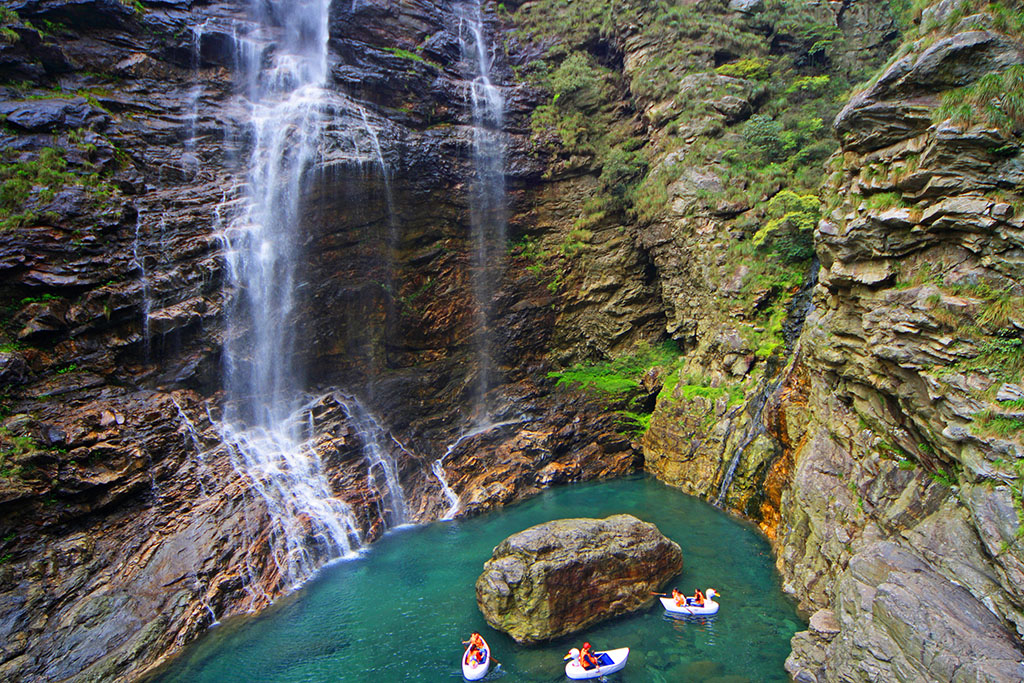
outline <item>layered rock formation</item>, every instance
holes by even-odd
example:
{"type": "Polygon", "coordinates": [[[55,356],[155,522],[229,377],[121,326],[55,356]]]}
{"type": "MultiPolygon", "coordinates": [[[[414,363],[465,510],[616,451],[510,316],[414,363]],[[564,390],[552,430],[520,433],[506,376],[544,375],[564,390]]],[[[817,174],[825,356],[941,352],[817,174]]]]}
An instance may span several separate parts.
{"type": "Polygon", "coordinates": [[[998,9],[974,15],[970,4],[945,2],[924,13],[917,42],[908,43],[874,83],[853,98],[834,122],[843,153],[833,159],[832,200],[815,236],[823,274],[804,333],[799,365],[786,383],[790,398],[781,402],[778,420],[793,459],[793,484],[784,497],[778,546],[780,571],[805,610],[819,614],[810,632],[797,635],[789,668],[800,681],[880,678],[943,680],[1017,680],[1023,675],[1019,534],[1021,507],[1017,492],[1022,426],[1006,403],[1021,381],[1021,323],[1015,302],[1021,300],[1020,123],[993,115],[991,101],[1014,91],[1024,52],[1020,34],[999,21],[998,9]],[[986,82],[1002,83],[971,102],[986,82]]]}
{"type": "MultiPolygon", "coordinates": [[[[26,680],[133,678],[188,642],[217,618],[261,608],[290,587],[295,578],[282,558],[282,533],[238,450],[223,443],[220,403],[225,304],[223,231],[244,183],[247,146],[245,84],[236,82],[237,61],[253,28],[244,8],[216,3],[125,4],[112,0],[70,2],[28,0],[6,4],[0,54],[3,95],[3,230],[0,234],[0,292],[5,310],[0,364],[3,380],[0,582],[0,678],[26,680]]],[[[476,383],[466,184],[472,136],[458,38],[459,21],[444,7],[412,2],[335,7],[331,17],[332,119],[305,192],[306,255],[297,326],[305,332],[298,365],[305,369],[309,401],[295,419],[312,431],[305,446],[323,463],[331,492],[355,514],[355,544],[376,539],[393,520],[397,505],[368,456],[371,438],[396,468],[407,521],[434,519],[453,511],[431,466],[438,458],[465,515],[532,495],[547,485],[633,471],[638,457],[614,418],[579,397],[554,396],[538,367],[550,336],[551,296],[543,285],[514,271],[500,280],[496,308],[505,384],[492,399],[494,428],[472,431],[470,397],[476,383]],[[378,418],[377,433],[366,432],[361,406],[378,418]]],[[[529,90],[509,91],[509,156],[514,184],[539,176],[540,168],[517,141],[529,90]]],[[[310,566],[329,559],[311,551],[310,566]]]]}
{"type": "Polygon", "coordinates": [[[655,526],[624,513],[601,520],[587,519],[556,520],[535,526],[509,537],[496,546],[476,583],[477,604],[489,624],[521,643],[535,643],[578,632],[601,621],[637,610],[652,602],[654,594],[682,570],[683,560],[679,545],[663,536],[655,526]]]}

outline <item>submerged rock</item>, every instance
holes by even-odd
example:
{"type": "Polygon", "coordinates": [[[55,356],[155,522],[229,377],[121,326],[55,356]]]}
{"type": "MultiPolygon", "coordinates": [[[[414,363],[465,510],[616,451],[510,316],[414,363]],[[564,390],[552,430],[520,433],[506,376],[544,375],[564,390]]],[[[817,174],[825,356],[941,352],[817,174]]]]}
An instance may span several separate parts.
{"type": "Polygon", "coordinates": [[[623,513],[603,519],[563,519],[537,525],[509,537],[496,547],[476,583],[477,602],[485,618],[492,627],[507,633],[520,643],[534,643],[576,632],[606,619],[637,610],[653,600],[652,592],[657,591],[682,569],[682,553],[679,545],[662,535],[655,526],[623,513]]]}

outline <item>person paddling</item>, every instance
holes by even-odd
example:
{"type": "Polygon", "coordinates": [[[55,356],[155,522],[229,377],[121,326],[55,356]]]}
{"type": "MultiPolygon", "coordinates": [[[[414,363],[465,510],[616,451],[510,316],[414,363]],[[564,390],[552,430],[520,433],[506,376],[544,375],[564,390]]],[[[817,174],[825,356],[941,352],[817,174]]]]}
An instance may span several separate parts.
{"type": "Polygon", "coordinates": [[[589,642],[585,642],[580,652],[579,657],[580,664],[584,670],[588,670],[599,666],[599,663],[596,657],[593,653],[589,642]]]}
{"type": "Polygon", "coordinates": [[[677,606],[682,606],[686,604],[687,598],[681,592],[674,588],[672,591],[672,596],[677,606]]]}
{"type": "Polygon", "coordinates": [[[472,660],[476,665],[484,660],[484,652],[485,644],[481,635],[477,632],[473,632],[469,640],[467,641],[463,641],[463,644],[469,646],[469,651],[467,658],[472,660]]]}

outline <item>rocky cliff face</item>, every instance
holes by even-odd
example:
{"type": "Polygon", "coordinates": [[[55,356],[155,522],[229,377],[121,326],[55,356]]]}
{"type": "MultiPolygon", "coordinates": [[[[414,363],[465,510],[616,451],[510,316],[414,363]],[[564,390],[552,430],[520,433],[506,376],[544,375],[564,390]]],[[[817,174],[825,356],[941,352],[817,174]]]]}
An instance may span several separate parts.
{"type": "MultiPolygon", "coordinates": [[[[395,501],[371,470],[361,410],[376,417],[384,452],[395,462],[410,521],[435,519],[452,511],[431,465],[444,455],[443,474],[467,515],[528,496],[551,484],[620,474],[637,466],[637,449],[625,432],[641,433],[645,467],[665,481],[749,516],[774,540],[785,584],[810,617],[810,630],[795,637],[790,669],[799,680],[1017,679],[1023,611],[1020,558],[1021,288],[1020,6],[941,2],[925,13],[901,48],[890,3],[702,2],[695,5],[511,2],[484,11],[486,29],[496,40],[495,79],[505,87],[510,243],[506,266],[493,285],[493,364],[503,380],[491,392],[493,428],[470,432],[478,374],[468,193],[473,139],[459,17],[448,3],[361,1],[331,8],[329,125],[304,190],[303,268],[294,325],[305,335],[298,359],[309,400],[301,416],[335,495],[353,509],[363,542],[384,532],[395,501]],[[845,92],[898,49],[890,63],[851,100],[845,92]]],[[[227,286],[224,230],[245,182],[248,114],[237,64],[252,29],[249,14],[232,4],[174,1],[126,4],[113,0],[15,0],[0,15],[0,182],[0,376],[4,417],[0,438],[0,676],[25,680],[136,678],[225,615],[258,609],[289,588],[275,557],[280,537],[253,482],[219,432],[227,286]]]]}
{"type": "Polygon", "coordinates": [[[815,234],[823,273],[801,342],[801,352],[779,412],[793,459],[792,485],[783,497],[777,561],[788,585],[812,616],[810,631],[796,636],[789,668],[798,680],[926,679],[931,680],[1013,680],[1021,678],[1020,498],[1017,481],[1022,448],[1017,394],[1021,384],[1021,324],[1017,303],[1021,296],[1021,122],[1012,105],[1024,48],[1017,25],[1007,24],[1000,8],[943,2],[923,13],[916,40],[905,45],[878,78],[851,100],[834,122],[843,150],[832,161],[828,209],[815,234]]]}
{"type": "MultiPolygon", "coordinates": [[[[219,433],[221,359],[226,301],[223,229],[245,179],[246,110],[236,72],[250,19],[242,8],[214,3],[123,4],[114,0],[8,2],[0,51],[3,175],[0,289],[4,310],[0,371],[4,382],[0,504],[2,508],[0,677],[23,680],[136,678],[223,616],[260,608],[291,586],[275,557],[280,539],[264,501],[219,433]]],[[[472,137],[456,19],[447,5],[361,3],[334,8],[331,18],[332,118],[306,189],[304,284],[295,325],[305,333],[301,359],[310,398],[301,419],[314,427],[308,446],[324,461],[333,494],[353,509],[363,543],[384,532],[393,502],[365,456],[366,438],[353,402],[380,416],[384,450],[396,462],[410,521],[436,519],[450,509],[431,464],[442,455],[447,480],[466,515],[527,496],[550,484],[620,474],[636,467],[635,452],[614,418],[577,395],[554,395],[542,372],[553,312],[550,291],[512,266],[499,284],[496,313],[504,381],[493,399],[497,427],[465,438],[476,372],[466,190],[472,137]]],[[[542,167],[524,152],[521,111],[531,102],[529,88],[508,90],[513,220],[523,206],[546,205],[522,188],[542,167]]]]}
{"type": "MultiPolygon", "coordinates": [[[[888,6],[790,7],[796,17],[773,16],[778,4],[701,5],[721,26],[713,36],[700,17],[650,8],[614,27],[575,17],[575,47],[626,76],[631,107],[618,115],[638,115],[645,127],[648,170],[634,197],[631,237],[652,264],[669,334],[678,341],[681,356],[650,371],[661,389],[643,441],[646,469],[672,484],[746,514],[774,540],[785,585],[810,617],[810,630],[796,636],[789,669],[798,680],[1016,680],[1020,678],[1019,494],[1021,348],[1020,291],[1020,7],[1014,3],[986,6],[941,2],[910,24],[902,47],[888,6]],[[802,129],[772,107],[781,89],[794,110],[808,117],[824,112],[803,98],[829,78],[874,71],[877,57],[896,54],[833,120],[840,148],[826,163],[826,183],[810,198],[800,170],[822,150],[811,145],[788,159],[785,151],[802,129]],[[820,280],[792,278],[801,232],[813,230],[819,263],[807,263],[820,280]],[[832,44],[826,53],[801,49],[799,37],[817,30],[832,44]],[[689,21],[700,27],[681,44],[665,37],[689,21]],[[791,82],[772,91],[758,76],[768,69],[791,82]],[[751,155],[764,184],[735,161],[751,155]],[[796,74],[779,65],[786,55],[796,56],[796,74]],[[789,176],[775,176],[781,163],[790,164],[789,176]],[[668,87],[652,86],[667,73],[668,87]]],[[[560,14],[537,3],[522,7],[555,22],[560,14]]],[[[568,148],[574,132],[563,119],[557,130],[568,148]]]]}

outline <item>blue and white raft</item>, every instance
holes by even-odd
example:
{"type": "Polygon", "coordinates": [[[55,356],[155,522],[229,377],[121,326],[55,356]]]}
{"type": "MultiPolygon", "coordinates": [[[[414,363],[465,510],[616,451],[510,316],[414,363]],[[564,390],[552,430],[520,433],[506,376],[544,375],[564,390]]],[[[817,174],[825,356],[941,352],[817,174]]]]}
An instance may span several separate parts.
{"type": "Polygon", "coordinates": [[[479,661],[470,657],[472,647],[467,647],[462,659],[462,670],[465,680],[474,681],[482,679],[487,673],[489,669],[491,661],[489,644],[484,640],[483,659],[479,661]]]}
{"type": "Polygon", "coordinates": [[[629,653],[629,647],[597,652],[593,653],[600,665],[589,669],[584,669],[579,660],[579,651],[576,647],[569,651],[568,660],[565,669],[566,676],[571,679],[578,680],[591,679],[619,671],[626,665],[629,653]]]}

